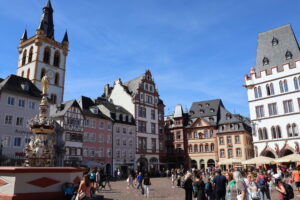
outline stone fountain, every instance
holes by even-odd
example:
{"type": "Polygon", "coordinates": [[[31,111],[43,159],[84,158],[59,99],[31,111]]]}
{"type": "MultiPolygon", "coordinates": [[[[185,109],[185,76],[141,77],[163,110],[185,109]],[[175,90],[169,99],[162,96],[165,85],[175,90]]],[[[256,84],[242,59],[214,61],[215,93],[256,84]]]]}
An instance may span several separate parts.
{"type": "Polygon", "coordinates": [[[0,167],[0,200],[60,200],[64,199],[64,195],[62,191],[62,186],[66,183],[78,183],[82,177],[84,169],[71,167],[54,167],[55,153],[53,145],[55,141],[54,140],[55,122],[49,116],[49,108],[47,96],[48,96],[47,91],[49,87],[49,81],[46,75],[42,79],[42,98],[39,107],[39,114],[29,121],[29,126],[32,133],[34,133],[29,143],[25,148],[26,159],[23,167],[0,167]]]}
{"type": "Polygon", "coordinates": [[[29,143],[25,148],[26,157],[25,164],[26,167],[47,167],[54,166],[54,156],[55,154],[53,146],[54,140],[53,134],[54,130],[54,123],[53,119],[49,117],[49,113],[48,96],[47,91],[49,87],[49,82],[47,76],[42,77],[42,98],[41,102],[39,106],[39,115],[29,121],[29,125],[31,132],[35,134],[31,139],[29,143]]]}

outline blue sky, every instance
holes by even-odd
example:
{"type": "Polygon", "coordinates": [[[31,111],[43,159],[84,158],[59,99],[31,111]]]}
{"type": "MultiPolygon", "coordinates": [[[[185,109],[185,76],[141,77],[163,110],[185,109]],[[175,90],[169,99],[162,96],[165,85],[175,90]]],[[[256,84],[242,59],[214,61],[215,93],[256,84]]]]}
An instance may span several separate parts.
{"type": "MultiPolygon", "coordinates": [[[[285,0],[251,0],[246,1],[236,0],[109,0],[51,0],[54,10],[55,38],[61,42],[65,30],[68,30],[70,44],[65,85],[65,100],[77,98],[81,95],[96,97],[103,93],[103,84],[112,83],[119,76],[124,82],[144,73],[146,69],[150,69],[155,79],[160,94],[166,105],[166,114],[170,114],[176,104],[182,104],[184,108],[190,108],[192,102],[196,101],[221,98],[228,109],[233,112],[249,116],[246,89],[242,87],[244,83],[244,76],[255,63],[257,34],[284,24],[291,23],[297,36],[300,36],[300,24],[299,1],[285,0]]],[[[20,37],[27,26],[29,38],[35,33],[46,0],[0,0],[0,77],[5,77],[16,72],[18,53],[17,49],[20,37]]]]}

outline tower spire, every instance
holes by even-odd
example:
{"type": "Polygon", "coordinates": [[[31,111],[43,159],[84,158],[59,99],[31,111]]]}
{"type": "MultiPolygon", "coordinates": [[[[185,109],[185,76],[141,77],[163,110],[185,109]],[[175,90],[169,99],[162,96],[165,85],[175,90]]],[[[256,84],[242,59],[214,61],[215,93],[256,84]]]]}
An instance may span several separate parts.
{"type": "Polygon", "coordinates": [[[27,40],[27,29],[25,29],[24,33],[22,35],[21,40],[27,40]]]}
{"type": "Polygon", "coordinates": [[[53,9],[50,0],[48,0],[44,8],[43,9],[43,13],[41,17],[40,23],[38,27],[38,29],[43,30],[45,36],[54,40],[54,32],[53,15],[53,9]]]}
{"type": "Polygon", "coordinates": [[[68,40],[68,36],[67,29],[66,31],[63,38],[62,42],[70,42],[68,40]]]}

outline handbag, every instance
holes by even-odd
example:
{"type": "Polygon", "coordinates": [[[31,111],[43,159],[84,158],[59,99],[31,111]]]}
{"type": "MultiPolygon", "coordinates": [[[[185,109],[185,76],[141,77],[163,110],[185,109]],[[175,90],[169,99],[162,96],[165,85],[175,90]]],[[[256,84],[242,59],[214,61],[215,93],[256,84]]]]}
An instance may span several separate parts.
{"type": "Polygon", "coordinates": [[[78,192],[75,200],[81,200],[87,195],[83,192],[79,193],[78,192]]]}

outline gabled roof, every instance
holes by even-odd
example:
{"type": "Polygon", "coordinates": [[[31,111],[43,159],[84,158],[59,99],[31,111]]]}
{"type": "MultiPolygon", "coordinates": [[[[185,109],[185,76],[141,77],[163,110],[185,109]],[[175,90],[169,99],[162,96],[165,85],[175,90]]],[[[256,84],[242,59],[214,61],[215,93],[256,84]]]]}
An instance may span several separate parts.
{"type": "Polygon", "coordinates": [[[278,66],[279,70],[282,70],[282,65],[287,62],[296,60],[300,58],[300,54],[299,47],[298,43],[292,28],[290,24],[288,24],[283,26],[264,32],[258,34],[258,39],[256,61],[256,71],[257,73],[261,71],[266,70],[270,73],[271,71],[271,67],[278,66]],[[288,50],[292,55],[292,59],[286,59],[286,54],[288,50]],[[264,65],[262,61],[266,58],[269,64],[264,65]]]}
{"type": "Polygon", "coordinates": [[[127,87],[128,91],[132,94],[136,94],[140,84],[143,78],[144,78],[144,74],[131,80],[127,82],[123,83],[123,85],[127,87]]]}
{"type": "Polygon", "coordinates": [[[100,103],[99,104],[104,106],[113,113],[117,113],[117,112],[122,114],[126,114],[132,116],[131,113],[121,106],[117,105],[114,104],[110,102],[105,101],[100,103]]]}
{"type": "Polygon", "coordinates": [[[23,95],[32,97],[37,98],[41,98],[41,92],[29,79],[14,75],[11,75],[6,78],[1,80],[0,81],[0,92],[5,91],[7,91],[18,94],[19,95],[23,95]],[[23,86],[26,85],[26,87],[23,86]]]}
{"type": "MultiPolygon", "coordinates": [[[[106,101],[98,101],[97,104],[100,105],[104,106],[108,111],[109,109],[111,120],[113,120],[115,122],[120,123],[134,125],[135,123],[134,117],[133,117],[131,113],[121,106],[113,104],[113,103],[106,101]],[[117,121],[116,117],[116,113],[122,114],[123,115],[127,115],[131,117],[132,121],[132,122],[125,121],[118,119],[117,121]]],[[[100,111],[102,111],[102,109],[100,106],[100,111]]]]}
{"type": "Polygon", "coordinates": [[[51,105],[50,108],[50,117],[59,117],[64,116],[69,109],[70,108],[73,106],[78,108],[82,111],[79,105],[76,100],[69,100],[71,101],[67,101],[60,104],[51,105]]]}
{"type": "Polygon", "coordinates": [[[82,111],[83,115],[87,116],[100,118],[108,120],[110,120],[110,118],[109,118],[101,112],[92,99],[88,97],[82,96],[77,100],[77,101],[82,111]],[[90,108],[97,109],[97,113],[93,113],[90,108]]]}
{"type": "Polygon", "coordinates": [[[218,115],[220,106],[223,106],[221,99],[216,99],[212,100],[202,101],[197,102],[193,102],[192,105],[190,109],[190,118],[206,117],[218,115]]]}

